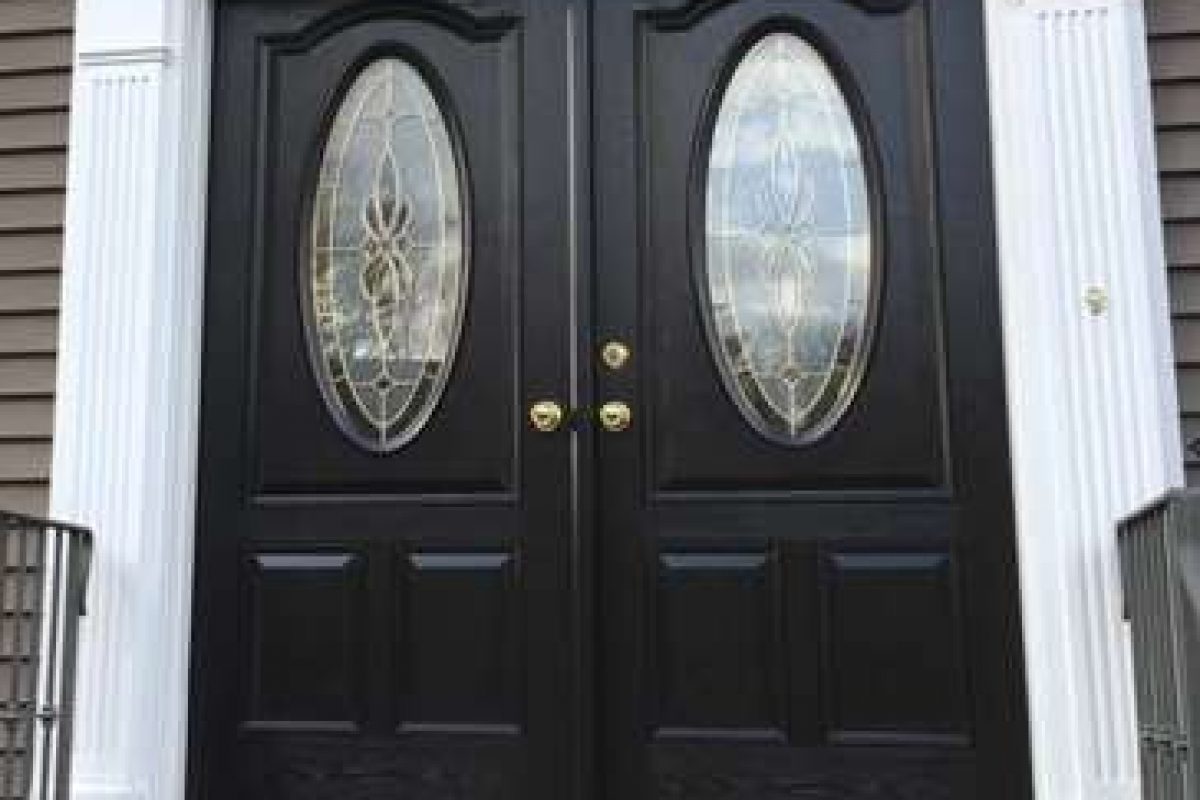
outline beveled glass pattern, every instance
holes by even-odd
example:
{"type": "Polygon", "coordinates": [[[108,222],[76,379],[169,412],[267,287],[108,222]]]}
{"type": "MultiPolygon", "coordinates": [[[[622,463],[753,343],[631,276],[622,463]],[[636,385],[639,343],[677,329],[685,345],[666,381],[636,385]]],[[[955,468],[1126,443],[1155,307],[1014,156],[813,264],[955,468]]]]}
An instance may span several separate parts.
{"type": "Polygon", "coordinates": [[[835,426],[853,400],[865,366],[876,283],[871,214],[864,151],[845,96],[821,55],[799,36],[776,31],[755,43],[734,70],[716,114],[707,171],[705,231],[705,280],[714,348],[727,388],[748,421],[765,434],[789,444],[812,442],[835,426]]]}
{"type": "Polygon", "coordinates": [[[413,66],[397,58],[382,58],[368,65],[353,83],[336,114],[325,146],[312,208],[309,323],[314,365],[325,399],[342,429],[362,446],[379,451],[394,451],[417,435],[431,415],[448,378],[462,324],[467,272],[460,175],[444,114],[425,80],[413,66]]]}

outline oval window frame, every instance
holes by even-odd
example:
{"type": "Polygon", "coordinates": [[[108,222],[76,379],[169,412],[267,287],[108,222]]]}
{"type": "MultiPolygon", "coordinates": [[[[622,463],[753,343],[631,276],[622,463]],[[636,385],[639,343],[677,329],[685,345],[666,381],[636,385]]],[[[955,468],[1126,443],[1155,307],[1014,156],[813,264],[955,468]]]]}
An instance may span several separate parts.
{"type": "Polygon", "coordinates": [[[397,43],[388,43],[368,49],[350,63],[324,103],[321,121],[308,147],[302,187],[304,194],[300,207],[295,268],[298,303],[310,377],[317,390],[328,417],[341,434],[357,447],[375,456],[386,457],[400,452],[426,431],[459,367],[459,357],[467,330],[474,261],[471,169],[461,120],[449,90],[433,65],[417,51],[397,43]],[[323,379],[324,363],[316,324],[312,274],[314,269],[312,233],[320,175],[333,128],[352,91],[367,70],[377,63],[385,60],[399,60],[414,71],[428,91],[445,129],[458,193],[461,231],[461,258],[456,317],[452,334],[447,343],[448,358],[420,411],[402,433],[382,443],[363,434],[353,423],[329,380],[323,379]]]}
{"type": "Polygon", "coordinates": [[[719,383],[747,426],[766,441],[791,450],[807,448],[823,442],[844,423],[860,397],[877,350],[887,278],[887,252],[886,195],[884,191],[882,161],[866,102],[848,64],[819,30],[797,19],[772,19],[745,32],[726,53],[706,94],[691,158],[688,220],[690,259],[695,307],[700,318],[709,359],[718,374],[719,383]],[[800,437],[788,437],[770,429],[761,411],[737,388],[737,379],[719,341],[710,286],[707,241],[709,167],[717,125],[734,76],[754,47],[773,34],[790,34],[815,51],[831,76],[843,100],[859,144],[867,196],[871,241],[870,276],[860,356],[838,404],[817,426],[807,427],[800,437]]]}

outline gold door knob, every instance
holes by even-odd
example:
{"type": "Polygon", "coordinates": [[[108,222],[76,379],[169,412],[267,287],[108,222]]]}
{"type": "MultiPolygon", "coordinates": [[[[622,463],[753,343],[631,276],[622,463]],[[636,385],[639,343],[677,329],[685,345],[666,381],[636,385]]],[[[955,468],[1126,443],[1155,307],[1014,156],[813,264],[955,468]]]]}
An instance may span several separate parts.
{"type": "Polygon", "coordinates": [[[530,408],[529,417],[532,427],[540,433],[553,433],[560,429],[563,423],[565,416],[564,410],[560,404],[554,401],[545,400],[534,403],[530,408]]]}
{"type": "Polygon", "coordinates": [[[630,427],[632,420],[632,412],[627,403],[619,401],[611,401],[602,405],[598,412],[599,421],[606,431],[613,433],[623,432],[630,427]]]}

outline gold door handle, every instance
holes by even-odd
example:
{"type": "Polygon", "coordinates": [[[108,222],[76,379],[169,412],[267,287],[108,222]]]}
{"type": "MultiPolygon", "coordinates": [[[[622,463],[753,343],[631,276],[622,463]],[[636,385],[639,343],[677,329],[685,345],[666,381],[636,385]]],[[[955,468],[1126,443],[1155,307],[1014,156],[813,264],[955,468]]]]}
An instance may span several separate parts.
{"type": "Polygon", "coordinates": [[[540,433],[553,433],[559,430],[562,426],[565,416],[564,410],[560,404],[554,401],[545,400],[536,402],[531,407],[529,413],[529,419],[533,428],[540,433]]]}
{"type": "Polygon", "coordinates": [[[619,433],[628,429],[632,421],[632,411],[627,403],[619,401],[611,401],[604,404],[599,408],[598,415],[599,421],[606,431],[613,433],[619,433]]]}

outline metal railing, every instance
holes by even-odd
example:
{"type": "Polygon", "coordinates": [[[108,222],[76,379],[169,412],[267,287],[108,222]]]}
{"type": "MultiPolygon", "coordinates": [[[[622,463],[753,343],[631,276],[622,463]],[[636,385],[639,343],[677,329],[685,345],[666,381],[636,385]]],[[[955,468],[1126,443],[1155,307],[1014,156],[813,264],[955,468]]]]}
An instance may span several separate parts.
{"type": "Polygon", "coordinates": [[[1144,800],[1193,800],[1200,795],[1200,760],[1194,750],[1200,743],[1200,536],[1200,491],[1175,491],[1123,521],[1119,529],[1126,616],[1131,624],[1133,643],[1144,800]]]}
{"type": "Polygon", "coordinates": [[[91,534],[85,529],[0,511],[0,800],[64,800],[68,797],[78,621],[82,613],[91,554],[91,534]]]}

